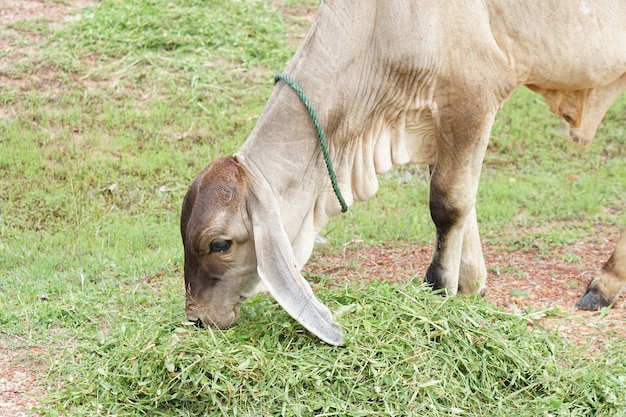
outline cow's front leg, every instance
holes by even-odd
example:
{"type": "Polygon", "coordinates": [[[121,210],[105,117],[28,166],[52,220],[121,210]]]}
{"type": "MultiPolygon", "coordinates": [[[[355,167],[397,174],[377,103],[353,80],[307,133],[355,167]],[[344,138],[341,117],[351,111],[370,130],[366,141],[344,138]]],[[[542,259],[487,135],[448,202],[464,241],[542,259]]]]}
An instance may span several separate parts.
{"type": "Polygon", "coordinates": [[[436,240],[431,263],[426,274],[426,282],[437,290],[443,290],[449,295],[479,293],[484,292],[486,269],[484,263],[476,219],[475,206],[478,184],[483,160],[495,112],[479,116],[455,117],[441,115],[440,121],[451,121],[441,123],[437,139],[437,162],[432,170],[430,186],[430,206],[431,216],[436,228],[436,240]],[[477,122],[475,124],[454,124],[460,120],[477,122]]]}
{"type": "MultiPolygon", "coordinates": [[[[458,293],[466,295],[473,294],[485,295],[485,291],[487,271],[484,259],[477,220],[475,206],[467,217],[465,225],[459,273],[458,289],[458,293]]],[[[434,168],[434,165],[429,166],[431,175],[434,168]]]]}
{"type": "Polygon", "coordinates": [[[426,280],[435,290],[445,290],[447,295],[456,295],[459,290],[462,255],[467,224],[472,212],[475,201],[475,194],[471,192],[471,176],[466,172],[451,173],[447,171],[445,175],[438,172],[439,164],[431,176],[430,195],[430,204],[431,216],[436,228],[436,240],[431,263],[426,274],[426,280]],[[450,178],[454,178],[454,183],[460,182],[460,187],[450,182],[450,178]]]}
{"type": "Polygon", "coordinates": [[[609,306],[615,302],[626,285],[626,228],[624,228],[621,233],[613,253],[598,275],[590,282],[584,294],[577,302],[576,307],[586,310],[597,310],[603,307],[609,306]]]}

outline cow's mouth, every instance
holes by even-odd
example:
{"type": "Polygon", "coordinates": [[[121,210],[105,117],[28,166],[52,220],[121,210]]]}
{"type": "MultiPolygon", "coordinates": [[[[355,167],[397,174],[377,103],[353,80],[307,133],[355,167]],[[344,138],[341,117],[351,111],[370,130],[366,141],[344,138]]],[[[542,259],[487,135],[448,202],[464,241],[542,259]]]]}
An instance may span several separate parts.
{"type": "Polygon", "coordinates": [[[237,303],[233,307],[228,318],[217,321],[210,317],[212,316],[201,309],[199,309],[194,312],[187,312],[187,320],[184,325],[197,327],[198,328],[209,328],[221,330],[225,330],[232,326],[232,325],[238,318],[240,314],[240,308],[241,304],[245,298],[241,297],[237,303]]]}

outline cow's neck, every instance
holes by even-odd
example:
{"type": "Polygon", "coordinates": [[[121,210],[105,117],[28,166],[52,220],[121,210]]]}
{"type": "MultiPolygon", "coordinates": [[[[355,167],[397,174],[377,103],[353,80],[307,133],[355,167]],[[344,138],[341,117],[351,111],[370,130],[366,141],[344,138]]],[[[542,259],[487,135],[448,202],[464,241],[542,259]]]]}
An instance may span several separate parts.
{"type": "Polygon", "coordinates": [[[253,176],[260,176],[268,183],[273,195],[259,197],[275,199],[279,206],[284,227],[292,243],[297,259],[301,266],[307,261],[311,253],[316,234],[324,227],[330,216],[340,212],[340,206],[332,191],[313,123],[297,95],[285,84],[277,86],[254,130],[237,153],[237,157],[253,176]]]}
{"type": "MultiPolygon", "coordinates": [[[[387,171],[394,164],[413,163],[433,163],[436,157],[432,143],[433,128],[429,104],[432,99],[432,91],[422,91],[433,84],[427,80],[428,74],[413,70],[414,63],[402,59],[406,54],[380,56],[399,47],[389,48],[385,39],[373,39],[376,11],[360,7],[336,10],[342,3],[322,3],[319,17],[304,44],[285,70],[305,91],[321,119],[329,141],[330,155],[334,165],[340,189],[347,204],[372,197],[378,188],[376,174],[387,171]],[[380,47],[372,49],[365,39],[381,42],[380,47]],[[350,22],[361,22],[353,27],[345,26],[350,22]],[[351,48],[337,48],[337,45],[353,45],[351,48]],[[353,13],[362,13],[361,19],[353,13]],[[326,30],[317,30],[321,24],[326,30]]],[[[308,260],[316,233],[327,223],[329,217],[339,213],[341,208],[333,192],[312,121],[296,93],[281,81],[275,89],[257,125],[239,152],[246,166],[262,175],[269,184],[280,207],[285,227],[300,263],[308,260]]]]}

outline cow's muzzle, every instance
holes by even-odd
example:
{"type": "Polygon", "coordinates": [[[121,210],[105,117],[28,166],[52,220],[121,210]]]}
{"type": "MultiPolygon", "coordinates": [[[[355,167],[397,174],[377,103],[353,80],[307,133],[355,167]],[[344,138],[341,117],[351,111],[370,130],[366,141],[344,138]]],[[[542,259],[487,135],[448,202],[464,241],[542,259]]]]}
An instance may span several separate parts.
{"type": "Polygon", "coordinates": [[[241,298],[232,308],[232,309],[224,314],[210,314],[209,312],[199,308],[196,304],[191,308],[188,307],[186,312],[187,318],[187,324],[200,328],[211,328],[221,330],[226,330],[236,321],[240,313],[240,306],[244,298],[241,298]]]}

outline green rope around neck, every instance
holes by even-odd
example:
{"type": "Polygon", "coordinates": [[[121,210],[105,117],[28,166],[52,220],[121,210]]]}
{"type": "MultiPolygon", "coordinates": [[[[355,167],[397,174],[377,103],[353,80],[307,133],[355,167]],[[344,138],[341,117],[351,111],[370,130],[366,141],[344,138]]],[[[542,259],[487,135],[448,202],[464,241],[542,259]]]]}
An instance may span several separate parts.
{"type": "Polygon", "coordinates": [[[283,73],[277,73],[274,78],[275,84],[280,80],[282,80],[292,88],[298,95],[306,107],[316,129],[320,145],[334,192],[341,206],[341,211],[345,213],[349,209],[342,195],[337,183],[337,180],[329,154],[328,144],[319,119],[311,103],[302,88],[297,83],[297,82],[287,75],[283,73]]]}

